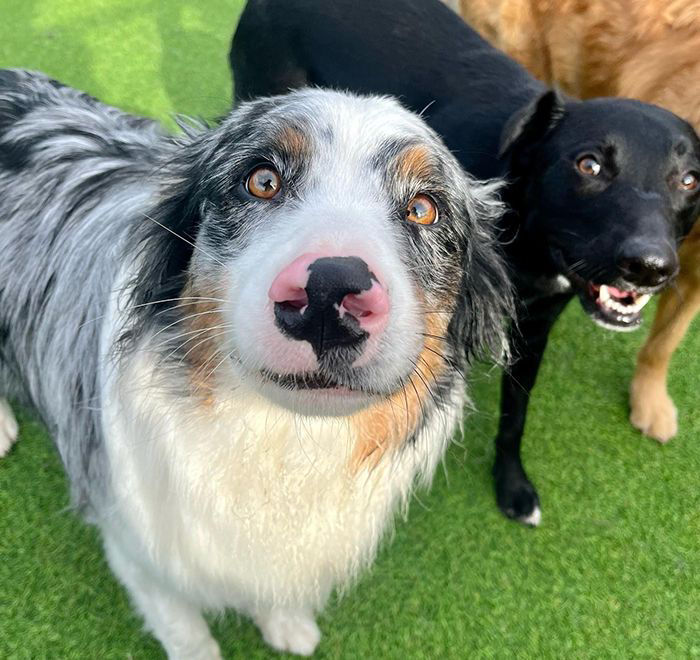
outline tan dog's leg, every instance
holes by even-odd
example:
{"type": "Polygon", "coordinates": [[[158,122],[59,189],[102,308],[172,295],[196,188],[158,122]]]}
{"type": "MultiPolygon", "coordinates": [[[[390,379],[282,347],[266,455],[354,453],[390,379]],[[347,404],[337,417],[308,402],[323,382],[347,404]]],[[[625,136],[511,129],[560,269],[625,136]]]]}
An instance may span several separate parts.
{"type": "Polygon", "coordinates": [[[667,374],[671,357],[700,308],[700,223],[696,223],[694,230],[683,243],[679,252],[681,268],[676,287],[666,291],[661,297],[655,319],[649,337],[638,355],[637,368],[630,387],[631,423],[645,434],[663,443],[674,437],[677,432],[677,411],[667,391],[667,374]]]}

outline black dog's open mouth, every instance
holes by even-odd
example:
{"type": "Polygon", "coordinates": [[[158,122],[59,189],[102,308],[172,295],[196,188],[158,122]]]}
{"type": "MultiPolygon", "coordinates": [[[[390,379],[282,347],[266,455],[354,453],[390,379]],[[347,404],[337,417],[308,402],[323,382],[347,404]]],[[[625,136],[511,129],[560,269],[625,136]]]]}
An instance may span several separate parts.
{"type": "Polygon", "coordinates": [[[583,307],[594,320],[605,327],[617,330],[632,330],[638,328],[642,321],[641,312],[651,298],[650,294],[632,290],[625,290],[609,285],[599,285],[588,282],[579,292],[583,307]]]}
{"type": "Polygon", "coordinates": [[[631,288],[622,288],[623,284],[617,287],[611,284],[598,284],[586,279],[569,268],[561,250],[556,249],[551,252],[555,262],[567,279],[576,289],[584,309],[595,322],[607,329],[621,331],[631,331],[636,329],[642,324],[642,310],[650,300],[652,294],[659,288],[642,290],[631,288]]]}

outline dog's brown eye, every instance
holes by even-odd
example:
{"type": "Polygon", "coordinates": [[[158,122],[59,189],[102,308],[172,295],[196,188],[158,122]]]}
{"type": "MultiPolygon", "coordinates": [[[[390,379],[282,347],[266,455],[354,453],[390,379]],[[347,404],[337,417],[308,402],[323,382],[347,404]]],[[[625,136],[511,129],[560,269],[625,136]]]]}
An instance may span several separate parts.
{"type": "Polygon", "coordinates": [[[579,171],[583,174],[590,176],[597,176],[601,170],[601,165],[595,157],[591,155],[586,155],[579,158],[576,163],[579,171]]]}
{"type": "Polygon", "coordinates": [[[246,190],[255,197],[263,199],[270,199],[274,197],[279,193],[282,184],[280,174],[270,165],[262,165],[257,167],[247,176],[246,183],[246,190]]]}
{"type": "Polygon", "coordinates": [[[427,195],[423,194],[419,194],[412,199],[408,205],[406,211],[406,218],[408,221],[424,225],[431,225],[438,221],[438,210],[434,201],[427,195]]]}
{"type": "Polygon", "coordinates": [[[679,188],[684,191],[690,192],[696,190],[700,184],[700,179],[698,174],[694,172],[690,171],[685,173],[681,178],[679,184],[679,188]]]}

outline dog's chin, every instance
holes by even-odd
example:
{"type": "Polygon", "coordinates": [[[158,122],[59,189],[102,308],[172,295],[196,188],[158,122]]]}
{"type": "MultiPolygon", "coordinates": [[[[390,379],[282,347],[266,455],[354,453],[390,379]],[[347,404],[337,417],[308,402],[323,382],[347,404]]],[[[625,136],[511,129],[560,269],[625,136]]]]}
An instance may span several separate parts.
{"type": "Polygon", "coordinates": [[[301,415],[319,417],[334,417],[351,415],[392,394],[390,390],[376,389],[362,383],[344,384],[322,373],[302,374],[278,374],[263,369],[257,377],[261,393],[275,404],[301,415]]]}

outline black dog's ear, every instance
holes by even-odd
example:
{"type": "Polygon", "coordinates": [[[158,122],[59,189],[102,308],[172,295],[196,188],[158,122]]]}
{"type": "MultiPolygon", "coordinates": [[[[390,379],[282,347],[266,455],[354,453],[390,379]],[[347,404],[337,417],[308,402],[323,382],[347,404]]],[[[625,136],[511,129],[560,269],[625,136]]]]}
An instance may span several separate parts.
{"type": "Polygon", "coordinates": [[[558,123],[565,113],[565,102],[559,92],[553,89],[547,91],[530,103],[512,115],[503,129],[499,151],[499,158],[510,152],[518,151],[523,146],[536,144],[558,123]]]}

